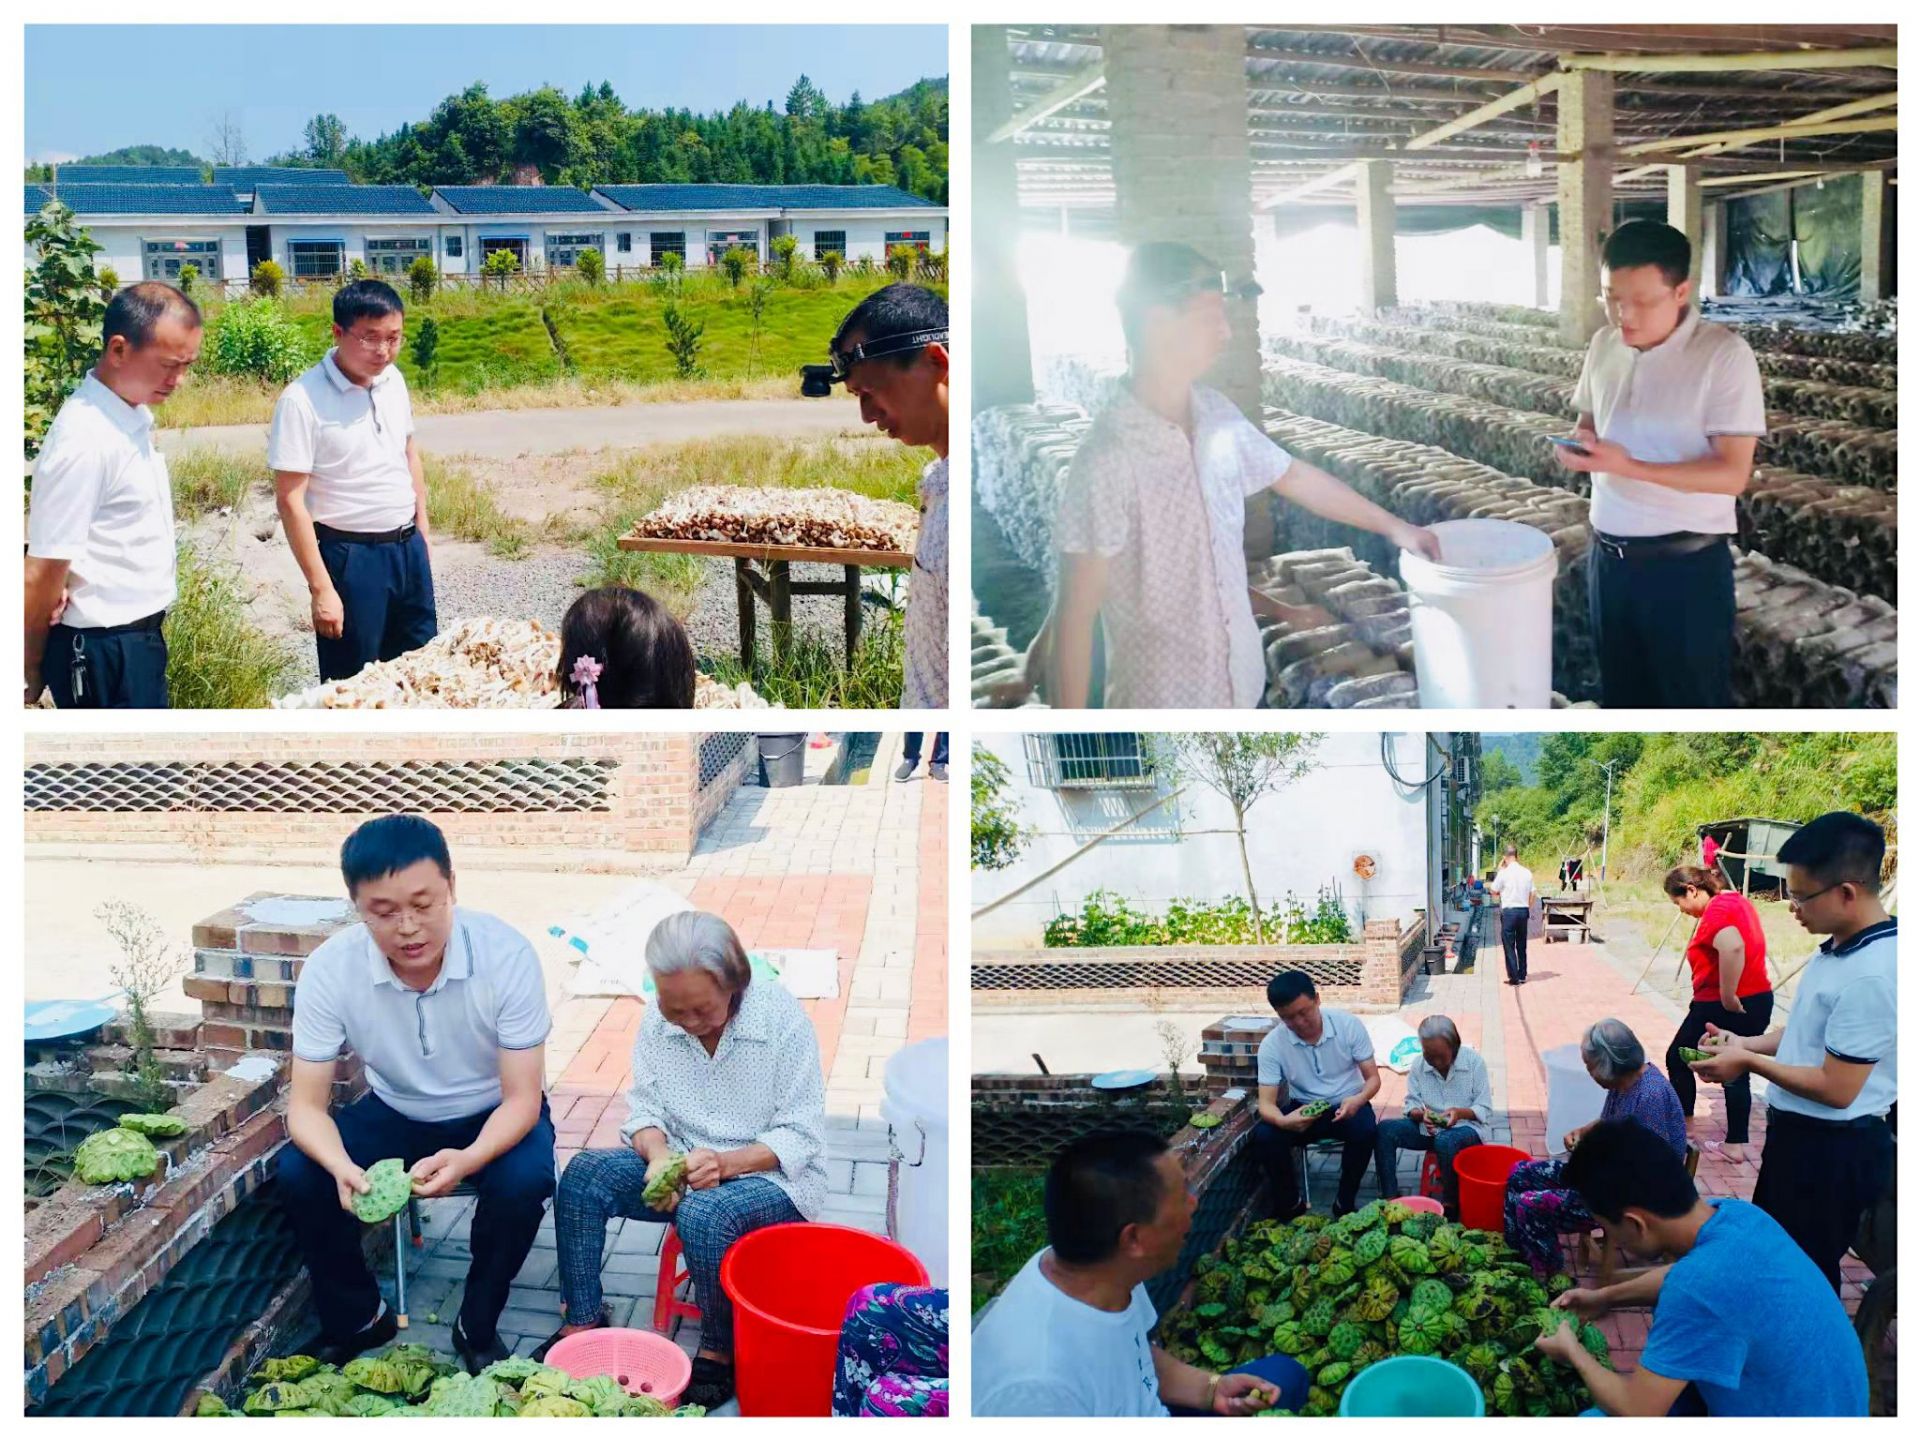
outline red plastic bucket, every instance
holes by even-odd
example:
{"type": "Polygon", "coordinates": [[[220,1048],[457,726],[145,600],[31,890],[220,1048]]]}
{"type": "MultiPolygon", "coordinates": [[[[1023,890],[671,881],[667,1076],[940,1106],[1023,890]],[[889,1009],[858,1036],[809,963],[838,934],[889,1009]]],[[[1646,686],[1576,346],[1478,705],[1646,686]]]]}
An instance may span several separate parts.
{"type": "Polygon", "coordinates": [[[803,1222],[770,1226],[752,1231],[726,1251],[720,1270],[721,1286],[734,1305],[734,1362],[736,1393],[743,1416],[830,1416],[837,1347],[848,1301],[864,1285],[889,1282],[925,1286],[928,1272],[910,1252],[884,1237],[851,1227],[803,1222]]]}
{"type": "Polygon", "coordinates": [[[1501,1233],[1504,1229],[1504,1200],[1508,1177],[1516,1166],[1533,1158],[1528,1153],[1509,1146],[1482,1144],[1457,1151],[1454,1158],[1454,1170],[1458,1182],[1461,1220],[1466,1227],[1501,1233]]]}

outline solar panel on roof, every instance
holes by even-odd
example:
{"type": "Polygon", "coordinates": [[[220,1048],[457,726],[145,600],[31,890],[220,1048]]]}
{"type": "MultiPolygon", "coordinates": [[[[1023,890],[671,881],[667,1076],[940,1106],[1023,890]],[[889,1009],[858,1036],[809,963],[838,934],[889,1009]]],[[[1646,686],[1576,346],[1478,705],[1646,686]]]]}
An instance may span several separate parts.
{"type": "Polygon", "coordinates": [[[282,166],[251,166],[247,167],[215,167],[212,181],[232,185],[236,190],[251,191],[262,185],[275,184],[300,184],[342,186],[352,184],[344,170],[282,166]]]}
{"type": "Polygon", "coordinates": [[[435,188],[435,194],[445,200],[455,211],[466,214],[605,213],[605,208],[586,192],[564,186],[454,186],[435,188]]]}
{"type": "Polygon", "coordinates": [[[28,182],[25,186],[25,214],[34,215],[44,208],[51,196],[51,192],[47,186],[28,182]]]}
{"type": "Polygon", "coordinates": [[[891,186],[669,184],[601,185],[598,192],[622,207],[636,212],[717,211],[752,209],[892,209],[918,207],[938,208],[931,202],[891,186]]]}
{"type": "Polygon", "coordinates": [[[200,185],[204,183],[204,172],[197,166],[63,165],[55,167],[55,183],[100,184],[200,185]]]}
{"type": "Polygon", "coordinates": [[[193,185],[73,184],[58,181],[52,188],[57,198],[79,215],[145,214],[173,214],[203,216],[243,215],[247,208],[236,198],[230,186],[193,185]]]}
{"type": "Polygon", "coordinates": [[[431,204],[412,187],[404,185],[339,185],[323,184],[263,184],[254,192],[256,208],[262,214],[284,215],[303,214],[357,215],[432,215],[436,213],[431,204]]]}

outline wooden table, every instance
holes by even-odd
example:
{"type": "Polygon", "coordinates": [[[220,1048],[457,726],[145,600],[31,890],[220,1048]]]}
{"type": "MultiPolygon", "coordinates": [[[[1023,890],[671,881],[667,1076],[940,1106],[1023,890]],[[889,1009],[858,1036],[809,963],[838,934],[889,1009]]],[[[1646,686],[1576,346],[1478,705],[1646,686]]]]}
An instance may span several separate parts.
{"type": "Polygon", "coordinates": [[[791,596],[796,595],[841,595],[845,602],[844,632],[846,660],[851,667],[861,628],[861,569],[868,568],[901,570],[910,568],[914,558],[907,552],[860,549],[833,549],[799,546],[776,546],[697,540],[659,539],[627,535],[618,540],[620,550],[734,559],[742,666],[750,671],[754,661],[756,628],[755,598],[768,606],[775,659],[783,662],[791,646],[791,596]],[[832,581],[794,581],[789,574],[793,562],[842,566],[843,578],[832,581]]]}
{"type": "Polygon", "coordinates": [[[1590,938],[1590,916],[1593,900],[1589,895],[1541,896],[1544,938],[1550,942],[1556,939],[1575,940],[1584,943],[1590,938]]]}

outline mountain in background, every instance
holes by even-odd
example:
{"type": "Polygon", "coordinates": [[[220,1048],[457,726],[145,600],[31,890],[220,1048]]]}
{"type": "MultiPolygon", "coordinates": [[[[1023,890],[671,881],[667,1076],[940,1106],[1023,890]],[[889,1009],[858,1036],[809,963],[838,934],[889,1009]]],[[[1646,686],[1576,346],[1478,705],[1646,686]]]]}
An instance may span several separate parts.
{"type": "MultiPolygon", "coordinates": [[[[131,145],[101,154],[87,156],[61,163],[68,165],[92,165],[147,166],[197,166],[205,169],[208,163],[186,150],[150,145],[131,145]]],[[[30,181],[49,179],[50,167],[43,165],[28,165],[26,178],[30,181]]]]}
{"type": "Polygon", "coordinates": [[[1489,734],[1482,735],[1482,753],[1499,753],[1519,770],[1522,783],[1530,786],[1538,783],[1538,764],[1544,735],[1537,733],[1489,734]]]}

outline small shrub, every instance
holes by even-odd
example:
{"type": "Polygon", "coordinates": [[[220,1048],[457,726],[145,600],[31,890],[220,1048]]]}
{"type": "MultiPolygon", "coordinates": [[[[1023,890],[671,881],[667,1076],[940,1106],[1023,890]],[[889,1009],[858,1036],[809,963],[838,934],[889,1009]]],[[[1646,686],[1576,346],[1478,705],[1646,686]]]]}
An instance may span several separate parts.
{"type": "Polygon", "coordinates": [[[774,238],[770,245],[774,258],[773,270],[780,278],[789,280],[793,277],[798,243],[797,237],[791,234],[786,234],[774,238]]]}
{"type": "Polygon", "coordinates": [[[286,279],[284,269],[275,261],[267,259],[256,264],[250,275],[250,290],[257,296],[272,298],[280,295],[283,291],[286,279]]]}
{"type": "Polygon", "coordinates": [[[828,250],[820,254],[817,262],[829,285],[835,284],[845,264],[845,257],[840,250],[828,250]]]}
{"type": "Polygon", "coordinates": [[[863,279],[871,278],[877,273],[879,268],[871,255],[863,254],[856,259],[850,267],[854,275],[863,279]]]}
{"type": "Polygon", "coordinates": [[[663,306],[662,319],[667,332],[667,348],[675,363],[677,375],[681,378],[696,378],[704,372],[698,360],[703,344],[704,322],[692,320],[685,313],[676,298],[663,306]]]}
{"type": "Polygon", "coordinates": [[[748,273],[757,267],[757,256],[755,252],[741,246],[733,246],[721,255],[721,267],[731,286],[737,289],[748,273]]]}
{"type": "Polygon", "coordinates": [[[407,275],[411,297],[416,303],[425,303],[431,299],[437,290],[440,279],[439,271],[430,257],[421,254],[410,264],[407,275]]]}
{"type": "Polygon", "coordinates": [[[920,259],[920,253],[914,246],[898,245],[888,249],[886,264],[887,272],[897,281],[906,281],[911,279],[920,259]]]}
{"type": "Polygon", "coordinates": [[[110,298],[120,288],[120,281],[117,272],[110,266],[101,266],[97,272],[97,280],[101,293],[110,298]]]}
{"type": "Polygon", "coordinates": [[[202,363],[213,373],[245,376],[274,384],[286,384],[312,363],[316,357],[308,337],[274,300],[262,297],[228,306],[221,310],[207,327],[202,363]]]}
{"type": "Polygon", "coordinates": [[[589,248],[579,253],[576,263],[579,278],[590,285],[599,285],[605,279],[605,260],[599,249],[589,248]]]}
{"type": "Polygon", "coordinates": [[[416,372],[430,386],[436,376],[440,338],[439,325],[433,316],[423,318],[415,331],[411,346],[411,358],[416,372]]]}
{"type": "Polygon", "coordinates": [[[504,287],[505,280],[519,271],[520,267],[518,259],[511,249],[499,248],[488,254],[482,268],[483,276],[491,278],[504,287]]]}
{"type": "Polygon", "coordinates": [[[186,545],[178,553],[178,599],[168,613],[165,630],[169,651],[168,682],[170,706],[175,709],[236,709],[265,707],[290,679],[295,660],[285,646],[251,623],[237,573],[204,560],[186,545]]]}
{"type": "Polygon", "coordinates": [[[369,275],[369,268],[361,257],[356,257],[349,263],[347,277],[349,281],[357,281],[367,279],[369,275]]]}
{"type": "Polygon", "coordinates": [[[677,252],[669,251],[662,256],[658,268],[674,276],[681,274],[685,268],[685,260],[683,255],[677,252]]]}
{"type": "Polygon", "coordinates": [[[919,256],[918,270],[921,279],[933,283],[943,283],[948,279],[949,259],[949,248],[938,251],[928,251],[919,256]]]}
{"type": "Polygon", "coordinates": [[[766,308],[774,288],[774,282],[768,277],[759,277],[749,287],[746,297],[746,304],[749,316],[749,367],[756,366],[758,357],[758,345],[764,330],[766,308]]]}
{"type": "Polygon", "coordinates": [[[183,295],[193,298],[200,275],[197,265],[190,262],[182,265],[176,279],[176,286],[183,295]]]}

